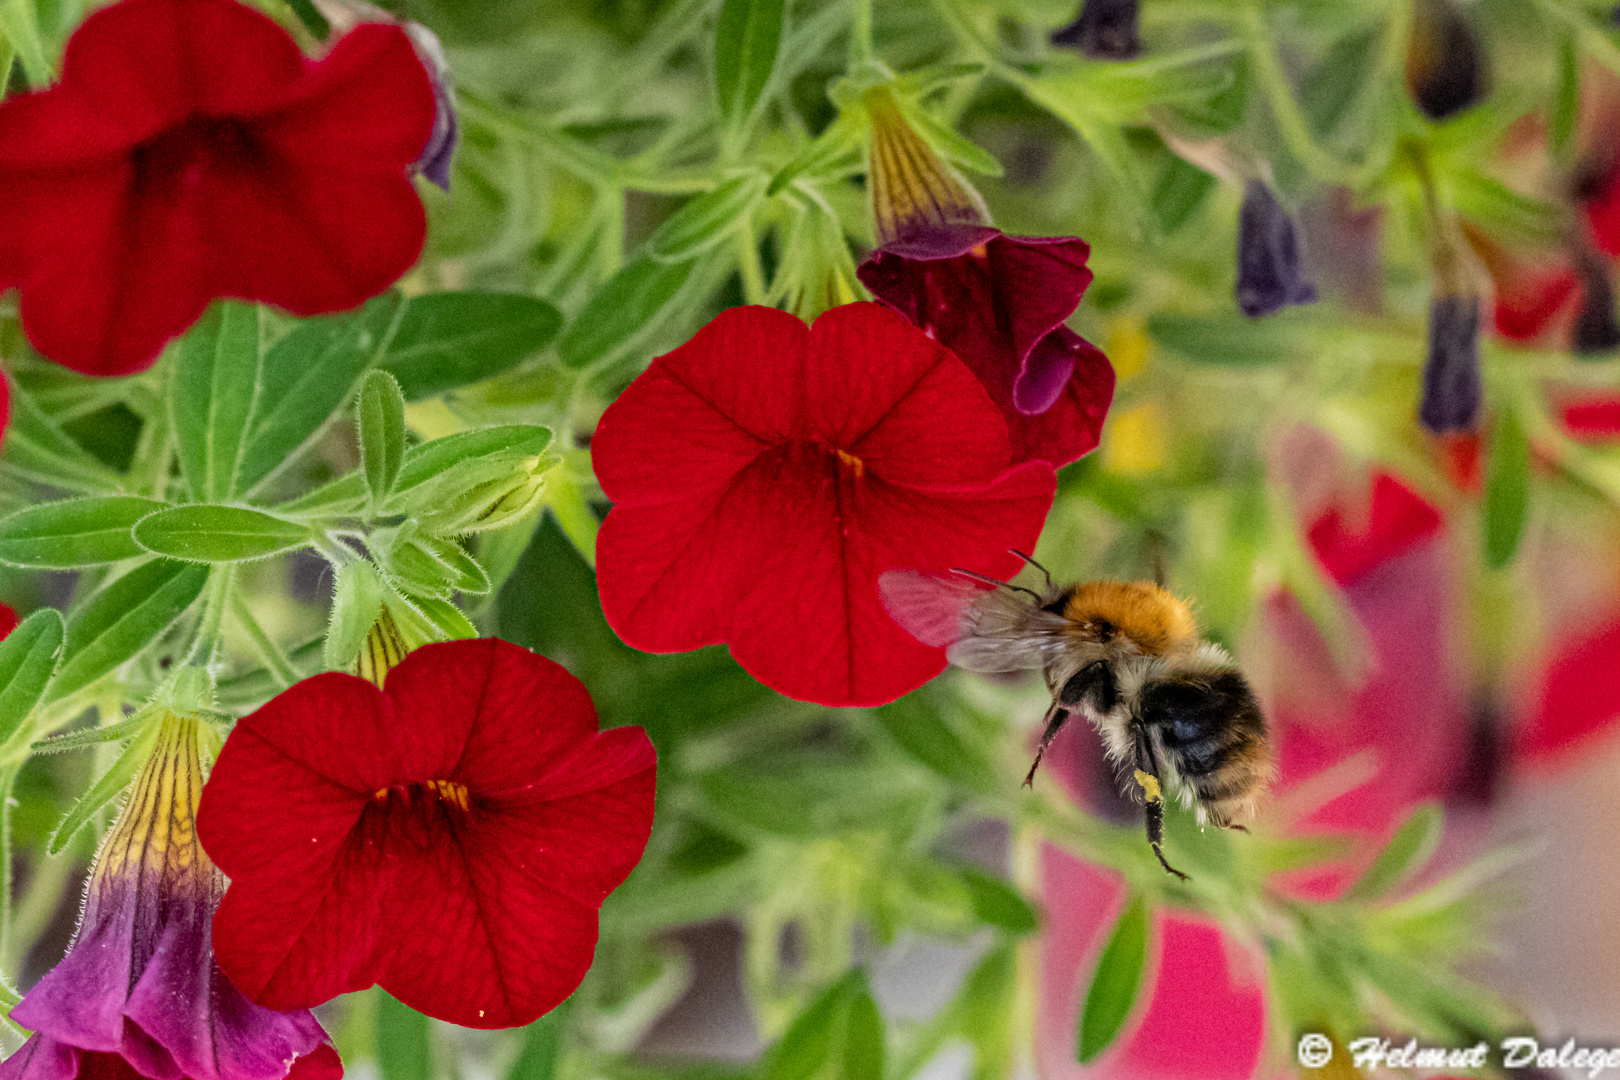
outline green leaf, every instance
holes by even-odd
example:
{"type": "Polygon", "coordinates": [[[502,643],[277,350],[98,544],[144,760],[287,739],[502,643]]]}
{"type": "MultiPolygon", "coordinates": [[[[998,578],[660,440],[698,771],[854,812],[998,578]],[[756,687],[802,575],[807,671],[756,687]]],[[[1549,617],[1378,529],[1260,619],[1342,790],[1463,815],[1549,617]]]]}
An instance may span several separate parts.
{"type": "Polygon", "coordinates": [[[363,381],[357,404],[357,423],[362,472],[374,505],[379,504],[390,493],[401,468],[405,451],[404,397],[394,377],[385,371],[374,370],[368,373],[363,381]]]}
{"type": "Polygon", "coordinates": [[[453,590],[473,595],[482,595],[490,590],[491,582],[483,567],[456,540],[426,535],[418,535],[413,542],[423,548],[444,570],[445,580],[453,590]]]}
{"type": "Polygon", "coordinates": [[[305,320],[279,340],[265,356],[258,399],[244,446],[237,483],[238,492],[250,493],[299,455],[300,451],[340,409],[360,379],[386,345],[401,304],[397,291],[375,298],[357,312],[305,320]]]}
{"type": "Polygon", "coordinates": [[[143,555],[143,550],[135,541],[130,532],[136,522],[165,506],[162,502],[131,496],[100,496],[49,503],[25,509],[0,520],[0,560],[17,566],[52,569],[70,569],[109,563],[143,555]]]}
{"type": "Polygon", "coordinates": [[[334,574],[334,598],[323,653],[326,669],[340,671],[347,670],[359,654],[370,628],[376,623],[381,609],[383,587],[375,569],[370,562],[356,561],[339,566],[334,574]]]}
{"type": "Polygon", "coordinates": [[[1580,91],[1580,70],[1579,57],[1575,35],[1567,31],[1560,37],[1558,79],[1549,128],[1549,141],[1554,154],[1561,158],[1565,156],[1575,130],[1578,112],[1580,91]]]}
{"type": "Polygon", "coordinates": [[[1422,868],[1437,848],[1443,830],[1444,810],[1436,803],[1424,803],[1413,809],[1369,867],[1344,895],[1348,901],[1367,902],[1379,899],[1412,873],[1422,868]]]}
{"type": "Polygon", "coordinates": [[[66,489],[90,493],[116,493],[122,489],[121,478],[67,435],[16,379],[8,379],[10,414],[6,422],[3,448],[5,461],[13,469],[26,477],[66,489]]]}
{"type": "Polygon", "coordinates": [[[599,288],[562,336],[558,346],[558,353],[564,365],[577,370],[610,360],[651,330],[664,309],[682,288],[691,272],[693,262],[662,263],[645,256],[628,263],[599,288]]]}
{"type": "Polygon", "coordinates": [[[1285,311],[1264,320],[1248,320],[1235,312],[1218,315],[1186,315],[1164,312],[1152,314],[1147,321],[1147,333],[1154,341],[1192,363],[1227,366],[1249,367],[1280,363],[1291,357],[1297,344],[1296,315],[1285,311]]]}
{"type": "Polygon", "coordinates": [[[746,224],[766,184],[766,177],[757,173],[750,173],[727,181],[716,188],[689,201],[660,225],[648,239],[646,250],[649,257],[661,263],[674,263],[688,260],[720,243],[746,224]]]}
{"type": "Polygon", "coordinates": [[[859,969],[853,969],[825,991],[796,1018],[773,1048],[764,1073],[765,1080],[810,1080],[817,1077],[833,1055],[840,1025],[855,994],[864,988],[864,977],[859,969]]]}
{"type": "Polygon", "coordinates": [[[555,1080],[563,1044],[564,1028],[563,1019],[567,1006],[566,1002],[524,1028],[522,1048],[504,1080],[555,1080]]]}
{"type": "Polygon", "coordinates": [[[64,636],[64,625],[60,614],[53,609],[47,608],[35,612],[21,622],[0,643],[0,746],[10,739],[43,696],[47,685],[56,669],[64,636]]]}
{"type": "Polygon", "coordinates": [[[478,631],[459,608],[449,601],[434,597],[409,596],[408,600],[415,610],[398,613],[401,622],[416,621],[419,632],[426,631],[423,635],[438,640],[452,640],[477,638],[478,631]]]}
{"type": "Polygon", "coordinates": [[[314,536],[307,526],[244,507],[202,504],[172,508],[155,513],[141,520],[133,530],[134,537],[143,547],[156,554],[190,562],[225,563],[264,558],[299,548],[310,542],[314,536]]]}
{"type": "Polygon", "coordinates": [[[906,695],[892,703],[873,710],[872,714],[892,739],[910,755],[942,776],[963,786],[984,793],[996,791],[1003,782],[995,766],[984,751],[962,736],[943,713],[949,698],[925,691],[906,695]]]}
{"type": "Polygon", "coordinates": [[[1515,411],[1510,407],[1502,410],[1493,425],[1485,473],[1483,501],[1483,533],[1485,561],[1491,569],[1500,569],[1510,563],[1519,547],[1528,514],[1530,479],[1530,449],[1528,439],[1515,411]]]}
{"type": "Polygon", "coordinates": [[[562,313],[544,300],[521,294],[470,291],[432,293],[408,301],[379,366],[397,379],[406,399],[415,401],[503,373],[548,345],[562,327],[562,313]]]}
{"type": "Polygon", "coordinates": [[[310,0],[287,0],[287,4],[310,33],[319,41],[325,41],[329,35],[331,27],[328,21],[310,0]]]}
{"type": "Polygon", "coordinates": [[[199,501],[227,500],[236,494],[242,454],[260,386],[262,354],[262,318],[259,306],[230,301],[214,304],[181,341],[171,388],[171,416],[181,469],[193,498],[199,501]]]}
{"type": "Polygon", "coordinates": [[[127,788],[155,748],[162,726],[149,716],[142,732],[130,743],[107,771],[75,804],[53,832],[47,844],[47,852],[52,855],[59,854],[76,833],[98,812],[127,788]]]}
{"type": "Polygon", "coordinates": [[[1567,235],[1569,216],[1565,208],[1521,193],[1470,166],[1450,169],[1440,178],[1452,206],[1461,215],[1471,219],[1499,238],[1531,245],[1547,246],[1560,241],[1567,235]]]}
{"type": "Polygon", "coordinates": [[[463,462],[484,458],[519,459],[542,454],[550,444],[551,434],[548,428],[526,425],[505,425],[457,433],[416,446],[407,451],[396,483],[393,504],[412,489],[436,479],[463,462]]]}
{"type": "Polygon", "coordinates": [[[972,868],[964,868],[960,874],[968,889],[975,913],[981,921],[1020,936],[1032,933],[1039,928],[1039,918],[1035,909],[1013,886],[1001,879],[972,868]]]}
{"type": "Polygon", "coordinates": [[[933,150],[944,158],[976,174],[997,178],[1005,175],[1002,166],[993,156],[921,107],[903,103],[901,107],[908,120],[917,133],[933,150]]]}
{"type": "Polygon", "coordinates": [[[717,22],[714,59],[716,92],[721,117],[727,126],[735,128],[747,119],[768,84],[777,59],[783,28],[786,0],[723,0],[717,22]]]}
{"type": "Polygon", "coordinates": [[[1082,1064],[1090,1064],[1113,1043],[1121,1031],[1139,992],[1147,955],[1148,916],[1143,898],[1138,894],[1129,903],[1119,918],[1099,959],[1084,1001],[1077,1040],[1077,1060],[1082,1064]]]}
{"type": "Polygon", "coordinates": [[[1184,225],[1217,185],[1217,180],[1213,175],[1171,152],[1154,189],[1150,205],[1160,232],[1168,237],[1184,225]]]}
{"type": "Polygon", "coordinates": [[[397,1000],[379,987],[377,991],[376,1024],[377,1066],[383,1080],[432,1080],[434,1075],[431,1043],[427,1017],[397,1000]]]}
{"type": "Polygon", "coordinates": [[[839,1080],[868,1080],[882,1077],[885,1057],[885,1032],[882,1017],[866,983],[863,972],[859,972],[862,978],[847,1007],[844,1036],[843,1068],[839,1080]]]}
{"type": "Polygon", "coordinates": [[[49,689],[49,700],[59,700],[85,687],[137,655],[179,619],[202,592],[209,575],[208,567],[155,558],[105,585],[67,619],[62,663],[49,689]]]}
{"type": "Polygon", "coordinates": [[[148,718],[143,714],[137,714],[114,724],[84,729],[53,736],[33,742],[30,746],[31,752],[53,754],[87,748],[113,741],[121,741],[140,731],[148,718]]]}

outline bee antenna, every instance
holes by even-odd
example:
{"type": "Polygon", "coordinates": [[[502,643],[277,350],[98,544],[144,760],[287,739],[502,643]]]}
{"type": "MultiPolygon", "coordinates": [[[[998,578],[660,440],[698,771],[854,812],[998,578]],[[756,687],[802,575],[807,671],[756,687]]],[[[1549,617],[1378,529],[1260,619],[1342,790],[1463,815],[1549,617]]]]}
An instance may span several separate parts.
{"type": "Polygon", "coordinates": [[[1009,552],[1020,558],[1026,563],[1040,571],[1045,577],[1047,588],[1052,589],[1054,584],[1050,573],[1045,566],[1036,561],[1031,555],[1014,548],[1008,548],[1009,552]]]}
{"type": "Polygon", "coordinates": [[[1038,602],[1041,600],[1041,596],[1032,590],[972,571],[960,568],[952,568],[950,572],[964,576],[1004,589],[1025,594],[1038,602]]]}

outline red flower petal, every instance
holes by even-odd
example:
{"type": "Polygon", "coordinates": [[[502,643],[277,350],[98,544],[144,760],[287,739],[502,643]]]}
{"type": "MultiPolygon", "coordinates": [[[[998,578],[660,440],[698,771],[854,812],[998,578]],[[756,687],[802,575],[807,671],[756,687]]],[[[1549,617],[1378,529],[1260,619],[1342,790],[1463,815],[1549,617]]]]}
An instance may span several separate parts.
{"type": "Polygon", "coordinates": [[[206,850],[233,880],[214,922],[214,940],[219,963],[243,991],[260,1003],[316,1002],[378,982],[404,1002],[430,1015],[472,1027],[526,1024],[570,994],[592,961],[598,905],[638,861],[650,829],[654,782],[653,750],[639,728],[599,732],[584,688],[557,665],[502,641],[453,641],[419,649],[392,671],[382,692],[362,680],[334,673],[305,680],[237,724],[206,787],[198,825],[206,850]],[[432,792],[434,782],[463,786],[466,808],[432,792]]]}
{"type": "Polygon", "coordinates": [[[432,87],[405,34],[396,27],[366,25],[345,36],[321,62],[308,62],[273,21],[231,0],[125,0],[88,17],[69,43],[61,84],[0,106],[0,166],[0,286],[19,284],[23,327],[42,354],[88,374],[119,374],[143,368],[217,296],[272,303],[302,315],[345,309],[382,290],[414,262],[425,236],[425,215],[406,171],[427,140],[435,116],[432,87]]]}
{"type": "Polygon", "coordinates": [[[952,354],[877,304],[855,304],[829,311],[810,330],[793,317],[764,308],[728,309],[679,350],[659,359],[605,412],[592,445],[598,477],[615,506],[598,537],[598,560],[604,612],[626,643],[651,651],[678,651],[726,641],[744,669],[785,694],[827,704],[874,704],[898,697],[943,669],[943,653],[915,642],[888,618],[878,602],[876,579],[884,570],[965,568],[1009,576],[1019,565],[1006,549],[1035,541],[1055,489],[1055,477],[1042,462],[1006,473],[1006,431],[978,382],[952,354]]]}
{"type": "Polygon", "coordinates": [[[1562,408],[1562,422],[1566,431],[1576,439],[1593,441],[1613,439],[1620,436],[1620,396],[1609,394],[1601,394],[1567,402],[1562,408]]]}
{"type": "Polygon", "coordinates": [[[1310,542],[1319,560],[1339,585],[1348,585],[1379,563],[1410,549],[1438,532],[1442,522],[1438,511],[1392,475],[1380,472],[1373,479],[1369,508],[1364,523],[1353,523],[1345,510],[1335,505],[1314,522],[1308,532],[1310,542]]]}
{"type": "Polygon", "coordinates": [[[1613,674],[1620,659],[1620,615],[1588,632],[1556,642],[1537,691],[1528,721],[1515,732],[1515,756],[1534,763],[1555,763],[1608,729],[1620,716],[1620,682],[1613,674]]]}
{"type": "Polygon", "coordinates": [[[1620,159],[1618,157],[1601,180],[1594,195],[1585,203],[1584,208],[1594,244],[1602,252],[1611,257],[1620,257],[1620,159]]]}
{"type": "Polygon", "coordinates": [[[1541,269],[1519,268],[1507,279],[1498,279],[1494,316],[1495,330],[1503,337],[1517,341],[1529,341],[1539,336],[1569,305],[1578,292],[1580,284],[1578,276],[1567,265],[1541,269]]]}

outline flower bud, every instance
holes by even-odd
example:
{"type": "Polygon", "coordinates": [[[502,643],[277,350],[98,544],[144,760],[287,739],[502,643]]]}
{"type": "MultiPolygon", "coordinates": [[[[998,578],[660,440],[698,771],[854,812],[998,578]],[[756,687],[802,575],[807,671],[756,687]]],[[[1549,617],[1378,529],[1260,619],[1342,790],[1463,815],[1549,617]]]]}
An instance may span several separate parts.
{"type": "Polygon", "coordinates": [[[1141,48],[1138,31],[1139,17],[1139,0],[1084,0],[1081,10],[1072,23],[1052,33],[1050,40],[1053,45],[1075,47],[1092,59],[1115,60],[1129,60],[1139,55],[1141,48]]]}
{"type": "Polygon", "coordinates": [[[1240,309],[1251,318],[1267,315],[1287,305],[1315,302],[1315,289],[1303,274],[1296,225],[1265,184],[1258,180],[1249,180],[1240,214],[1236,297],[1240,309]]]}
{"type": "Polygon", "coordinates": [[[988,212],[978,194],[956,170],[940,158],[908,121],[890,85],[878,85],[864,92],[863,102],[870,121],[868,177],[878,246],[909,242],[954,226],[977,226],[988,222],[988,212]]]}
{"type": "Polygon", "coordinates": [[[1421,111],[1432,120],[1442,120],[1478,102],[1485,93],[1485,61],[1477,35],[1453,0],[1418,0],[1414,7],[1412,29],[1405,61],[1405,73],[1408,91],[1421,111]]]}
{"type": "Polygon", "coordinates": [[[543,491],[544,473],[556,459],[535,456],[524,460],[517,471],[470,485],[439,506],[424,509],[419,522],[422,532],[432,536],[459,536],[501,527],[520,519],[539,502],[543,491]]]}
{"type": "Polygon", "coordinates": [[[427,642],[408,642],[385,599],[380,608],[378,616],[368,632],[363,646],[359,653],[356,674],[379,687],[383,686],[388,671],[399,664],[413,648],[427,642]]]}
{"type": "Polygon", "coordinates": [[[1436,297],[1431,304],[1428,353],[1423,374],[1423,386],[1419,417],[1423,425],[1434,434],[1471,430],[1477,425],[1482,399],[1482,383],[1478,347],[1481,302],[1477,295],[1453,294],[1436,297]]]}

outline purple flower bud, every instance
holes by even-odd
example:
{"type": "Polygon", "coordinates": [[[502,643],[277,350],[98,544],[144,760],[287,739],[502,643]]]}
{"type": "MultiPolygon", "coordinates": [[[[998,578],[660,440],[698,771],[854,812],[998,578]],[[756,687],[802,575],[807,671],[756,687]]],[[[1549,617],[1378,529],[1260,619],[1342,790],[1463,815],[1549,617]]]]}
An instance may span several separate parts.
{"type": "Polygon", "coordinates": [[[1582,286],[1582,301],[1572,327],[1571,350],[1578,355],[1606,354],[1620,345],[1620,324],[1617,324],[1612,282],[1607,264],[1602,258],[1594,253],[1586,252],[1577,260],[1582,286]]]}
{"type": "Polygon", "coordinates": [[[1050,39],[1054,45],[1076,47],[1092,59],[1129,60],[1139,55],[1141,48],[1138,32],[1139,16],[1139,0],[1085,0],[1077,17],[1071,24],[1054,32],[1050,39]]]}
{"type": "Polygon", "coordinates": [[[1405,72],[1408,90],[1420,110],[1432,120],[1444,119],[1478,102],[1484,95],[1486,82],[1485,59],[1476,34],[1453,0],[1418,0],[1413,10],[1413,24],[1406,57],[1405,72]]]}
{"type": "Polygon", "coordinates": [[[1236,297],[1240,309],[1251,318],[1267,315],[1287,305],[1311,303],[1316,299],[1315,289],[1303,274],[1296,226],[1265,184],[1257,180],[1249,180],[1240,214],[1236,297]]]}
{"type": "Polygon", "coordinates": [[[1428,352],[1423,375],[1423,389],[1419,418],[1424,427],[1436,434],[1471,430],[1477,425],[1482,399],[1482,383],[1478,347],[1481,302],[1476,295],[1448,295],[1435,298],[1431,305],[1428,352]]]}
{"type": "Polygon", "coordinates": [[[458,140],[459,130],[454,106],[453,85],[451,70],[439,40],[433,32],[419,23],[409,21],[402,24],[430,76],[435,98],[436,110],[432,132],[415,164],[421,175],[448,193],[451,157],[458,140]]]}
{"type": "Polygon", "coordinates": [[[197,1080],[336,1080],[343,1071],[326,1035],[309,1011],[277,1012],[251,1003],[223,974],[214,959],[210,927],[225,881],[199,845],[194,821],[203,786],[196,717],[164,711],[156,745],[99,852],[88,884],[80,925],[66,956],[12,1009],[12,1019],[36,1033],[0,1067],[0,1080],[74,1080],[78,1077],[127,1076],[197,1080]]]}

